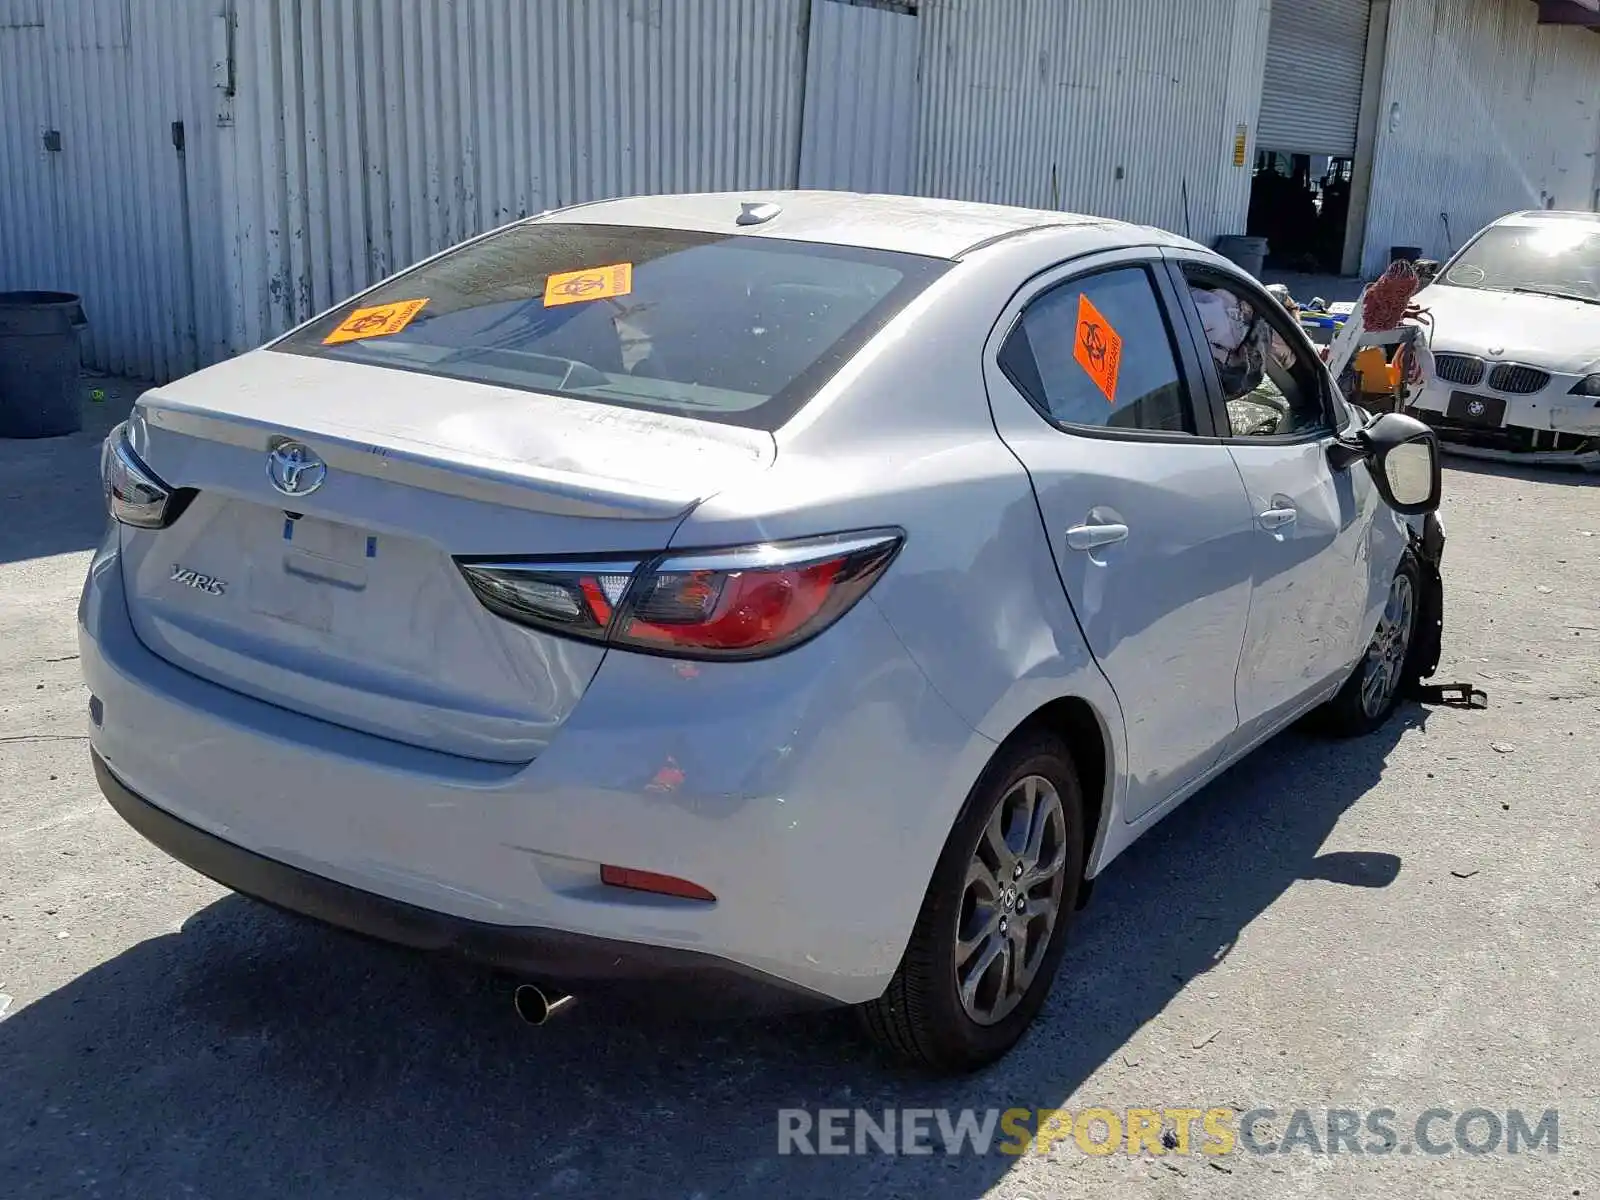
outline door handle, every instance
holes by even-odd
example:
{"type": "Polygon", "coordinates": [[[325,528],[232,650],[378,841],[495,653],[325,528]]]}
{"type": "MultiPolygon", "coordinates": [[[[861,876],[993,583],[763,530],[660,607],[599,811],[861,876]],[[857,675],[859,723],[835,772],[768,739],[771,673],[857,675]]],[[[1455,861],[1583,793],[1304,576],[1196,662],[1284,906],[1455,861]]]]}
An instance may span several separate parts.
{"type": "Polygon", "coordinates": [[[1066,539],[1068,547],[1075,551],[1088,551],[1125,541],[1129,535],[1129,529],[1126,524],[1113,523],[1109,524],[1083,524],[1067,529],[1066,539]]]}
{"type": "Polygon", "coordinates": [[[1292,507],[1274,507],[1266,510],[1258,514],[1257,521],[1262,528],[1269,531],[1275,531],[1283,528],[1293,523],[1297,518],[1297,510],[1292,507]]]}

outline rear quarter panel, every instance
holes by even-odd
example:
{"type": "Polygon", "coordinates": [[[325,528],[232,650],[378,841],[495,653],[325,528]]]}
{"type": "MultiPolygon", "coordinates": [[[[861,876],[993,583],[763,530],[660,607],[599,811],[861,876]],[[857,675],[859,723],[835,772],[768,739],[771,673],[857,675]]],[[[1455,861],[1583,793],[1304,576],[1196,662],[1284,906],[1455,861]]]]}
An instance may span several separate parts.
{"type": "Polygon", "coordinates": [[[1122,717],[1111,689],[1086,648],[1061,586],[1028,474],[994,431],[981,367],[984,343],[1011,295],[1032,274],[1064,256],[1103,249],[1106,238],[1073,234],[1026,235],[979,254],[939,281],[836,377],[778,436],[777,462],[760,480],[728,489],[701,504],[677,531],[675,547],[724,545],[878,527],[905,530],[905,548],[866,601],[878,607],[939,695],[973,731],[973,745],[939,795],[901,797],[909,851],[926,878],[967,795],[998,744],[1050,700],[1077,696],[1092,705],[1104,728],[1108,783],[1099,805],[1103,825],[1118,808],[1123,747],[1122,717]]]}

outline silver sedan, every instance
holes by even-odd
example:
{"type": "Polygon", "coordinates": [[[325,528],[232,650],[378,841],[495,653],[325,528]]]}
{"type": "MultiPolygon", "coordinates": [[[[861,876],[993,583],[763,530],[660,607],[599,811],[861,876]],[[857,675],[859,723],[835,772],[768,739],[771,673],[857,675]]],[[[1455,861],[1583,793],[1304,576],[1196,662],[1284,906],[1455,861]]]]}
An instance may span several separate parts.
{"type": "Polygon", "coordinates": [[[251,353],[147,393],[106,445],[103,470],[113,524],[86,581],[80,627],[96,769],[107,798],[131,824],[183,862],[251,896],[399,943],[462,953],[520,971],[523,1015],[540,1021],[566,998],[639,987],[732,1004],[846,1004],[891,1051],[944,1070],[970,1070],[1007,1052],[1041,1007],[1089,883],[1152,824],[1265,739],[1313,710],[1338,733],[1374,729],[1439,658],[1439,469],[1433,434],[1402,415],[1368,422],[1339,396],[1311,345],[1257,283],[1208,250],[1157,230],[1073,215],[912,198],[800,192],[629,198],[543,214],[447,250],[251,353]]]}

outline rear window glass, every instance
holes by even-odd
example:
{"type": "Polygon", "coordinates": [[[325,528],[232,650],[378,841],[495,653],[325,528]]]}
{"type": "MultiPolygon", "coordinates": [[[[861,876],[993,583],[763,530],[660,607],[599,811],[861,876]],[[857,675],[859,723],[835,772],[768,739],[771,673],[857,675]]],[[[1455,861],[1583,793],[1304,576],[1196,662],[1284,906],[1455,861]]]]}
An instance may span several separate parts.
{"type": "Polygon", "coordinates": [[[517,225],[445,254],[361,296],[274,345],[276,350],[451,377],[770,430],[787,420],[906,303],[951,264],[943,260],[851,247],[663,229],[538,223],[517,225]]]}

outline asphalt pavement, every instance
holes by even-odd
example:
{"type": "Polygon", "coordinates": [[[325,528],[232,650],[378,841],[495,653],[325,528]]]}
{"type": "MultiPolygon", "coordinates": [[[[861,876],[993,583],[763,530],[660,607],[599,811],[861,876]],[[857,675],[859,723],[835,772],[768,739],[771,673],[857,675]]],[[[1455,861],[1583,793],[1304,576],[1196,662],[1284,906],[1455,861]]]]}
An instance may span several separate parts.
{"type": "Polygon", "coordinates": [[[1478,681],[1491,695],[1488,711],[1407,708],[1379,735],[1349,744],[1286,733],[1181,809],[1109,869],[1077,924],[1057,988],[1038,1026],[1006,1062],[968,1081],[933,1081],[879,1063],[843,1015],[735,1025],[618,1013],[578,1001],[542,1030],[514,1020],[510,981],[364,942],[262,909],[185,870],[142,841],[99,798],[87,762],[73,610],[90,551],[104,528],[95,472],[99,437],[133,391],[107,380],[88,431],[71,439],[0,443],[0,1175],[7,1197],[373,1198],[419,1197],[916,1197],[920,1200],[1081,1196],[1600,1197],[1600,1040],[1593,1014],[1600,981],[1600,478],[1455,463],[1447,474],[1447,641],[1441,678],[1478,681]],[[862,1110],[881,1123],[886,1110],[947,1110],[1069,1110],[1094,1107],[1125,1119],[1129,1108],[1221,1110],[1235,1127],[1251,1114],[1256,1151],[1238,1139],[1232,1153],[1085,1153],[1074,1136],[1023,1153],[901,1154],[779,1154],[780,1110],[862,1110]],[[1393,1112],[1395,1151],[1374,1154],[1369,1135],[1328,1154],[1328,1110],[1393,1112]],[[1482,1114],[1456,1139],[1456,1119],[1474,1110],[1546,1124],[1541,1144],[1512,1155],[1482,1114]],[[1418,1118],[1437,1108],[1429,1126],[1435,1141],[1415,1145],[1418,1118]]]}

